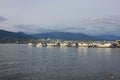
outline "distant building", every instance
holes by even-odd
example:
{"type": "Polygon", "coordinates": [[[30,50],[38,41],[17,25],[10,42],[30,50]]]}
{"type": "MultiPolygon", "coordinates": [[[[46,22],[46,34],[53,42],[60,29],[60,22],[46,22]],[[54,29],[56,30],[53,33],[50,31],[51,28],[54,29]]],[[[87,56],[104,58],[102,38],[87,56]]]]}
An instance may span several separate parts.
{"type": "Polygon", "coordinates": [[[117,47],[120,47],[120,40],[116,40],[115,42],[117,45],[117,47]]]}
{"type": "Polygon", "coordinates": [[[28,43],[28,46],[33,46],[35,44],[31,43],[28,43]]]}
{"type": "Polygon", "coordinates": [[[36,47],[40,48],[38,47],[42,47],[42,43],[38,43],[37,42],[36,47]]]}

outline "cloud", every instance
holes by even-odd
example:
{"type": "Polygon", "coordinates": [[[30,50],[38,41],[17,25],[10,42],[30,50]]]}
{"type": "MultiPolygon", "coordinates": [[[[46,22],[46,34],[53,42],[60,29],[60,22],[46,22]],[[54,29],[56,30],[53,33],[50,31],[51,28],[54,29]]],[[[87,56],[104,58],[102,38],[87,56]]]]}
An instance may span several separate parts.
{"type": "Polygon", "coordinates": [[[119,24],[120,18],[118,17],[104,17],[100,18],[88,19],[77,25],[70,25],[72,24],[68,25],[48,25],[50,26],[46,25],[48,26],[44,25],[36,25],[32,24],[28,25],[22,24],[16,25],[13,27],[17,30],[22,31],[28,33],[38,33],[51,32],[55,31],[64,32],[68,32],[79,33],[83,33],[91,35],[96,35],[107,34],[111,34],[116,35],[120,34],[120,22],[119,24]]]}
{"type": "Polygon", "coordinates": [[[43,28],[43,26],[40,26],[31,24],[31,25],[20,24],[18,25],[14,25],[14,28],[19,31],[21,31],[27,33],[40,33],[49,32],[53,32],[55,30],[51,28],[52,29],[48,28],[43,28]]]}
{"type": "Polygon", "coordinates": [[[10,20],[5,23],[0,24],[0,28],[11,30],[10,26],[14,26],[14,29],[11,29],[14,31],[21,31],[29,33],[46,32],[56,31],[71,32],[76,32],[94,35],[105,34],[113,34],[117,35],[120,34],[120,11],[119,6],[120,0],[34,0],[36,1],[30,0],[0,0],[0,14],[1,14],[0,18],[0,22],[6,21],[7,19],[3,17],[2,16],[7,16],[7,18],[10,20]]]}
{"type": "Polygon", "coordinates": [[[2,22],[8,20],[8,19],[2,16],[0,16],[0,22],[2,22]]]}

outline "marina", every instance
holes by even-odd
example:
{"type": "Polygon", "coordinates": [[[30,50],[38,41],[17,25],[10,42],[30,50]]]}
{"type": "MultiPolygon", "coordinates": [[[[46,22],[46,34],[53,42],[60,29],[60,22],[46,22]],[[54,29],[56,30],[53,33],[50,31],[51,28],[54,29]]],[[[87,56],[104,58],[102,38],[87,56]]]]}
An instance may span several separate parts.
{"type": "Polygon", "coordinates": [[[34,46],[39,48],[40,47],[69,47],[84,48],[116,48],[120,47],[119,44],[120,46],[120,40],[112,41],[74,41],[60,40],[56,39],[58,40],[52,39],[45,39],[43,40],[36,41],[30,42],[29,41],[28,46],[34,46]]]}

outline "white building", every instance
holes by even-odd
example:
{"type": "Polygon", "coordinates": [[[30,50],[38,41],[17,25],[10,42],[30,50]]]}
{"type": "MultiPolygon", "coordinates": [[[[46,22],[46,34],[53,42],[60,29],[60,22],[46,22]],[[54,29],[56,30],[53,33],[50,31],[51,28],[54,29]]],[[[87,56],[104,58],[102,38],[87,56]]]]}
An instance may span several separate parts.
{"type": "Polygon", "coordinates": [[[38,43],[37,42],[36,47],[42,47],[42,43],[38,43]]]}
{"type": "Polygon", "coordinates": [[[28,46],[33,46],[35,44],[31,43],[28,43],[28,46]]]}

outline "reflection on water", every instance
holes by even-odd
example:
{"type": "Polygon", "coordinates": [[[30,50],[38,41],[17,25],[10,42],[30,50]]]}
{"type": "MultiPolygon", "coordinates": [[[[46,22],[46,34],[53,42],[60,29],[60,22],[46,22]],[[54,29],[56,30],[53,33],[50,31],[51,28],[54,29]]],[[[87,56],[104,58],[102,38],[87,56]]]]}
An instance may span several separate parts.
{"type": "Polygon", "coordinates": [[[114,48],[56,48],[46,48],[44,47],[40,48],[32,47],[30,48],[23,44],[0,44],[0,80],[120,80],[120,49],[114,48]]]}
{"type": "Polygon", "coordinates": [[[111,55],[113,53],[111,51],[113,50],[110,48],[98,48],[97,51],[98,54],[111,55]]]}
{"type": "Polygon", "coordinates": [[[77,48],[79,56],[83,56],[88,54],[88,48],[77,48]]]}

